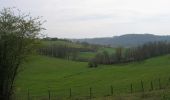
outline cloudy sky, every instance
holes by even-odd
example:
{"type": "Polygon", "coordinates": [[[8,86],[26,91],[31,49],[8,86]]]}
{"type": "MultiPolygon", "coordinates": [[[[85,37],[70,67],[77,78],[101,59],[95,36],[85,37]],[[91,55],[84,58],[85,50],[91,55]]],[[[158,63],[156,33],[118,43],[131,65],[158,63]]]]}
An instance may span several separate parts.
{"type": "Polygon", "coordinates": [[[48,34],[48,36],[53,37],[68,38],[72,38],[103,37],[116,36],[129,33],[150,33],[160,35],[170,35],[170,0],[0,0],[0,10],[4,7],[16,7],[24,12],[30,12],[32,16],[43,16],[43,19],[48,21],[44,25],[47,30],[44,33],[48,34]]]}

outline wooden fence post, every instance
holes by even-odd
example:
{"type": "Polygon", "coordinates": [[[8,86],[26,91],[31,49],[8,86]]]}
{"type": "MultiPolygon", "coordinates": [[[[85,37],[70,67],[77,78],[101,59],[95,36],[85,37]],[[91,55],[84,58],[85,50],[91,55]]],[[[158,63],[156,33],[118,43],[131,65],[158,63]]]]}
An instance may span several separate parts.
{"type": "Polygon", "coordinates": [[[70,99],[72,96],[72,91],[70,87],[69,94],[70,99]]]}
{"type": "Polygon", "coordinates": [[[51,93],[49,89],[48,92],[48,100],[51,100],[51,93]]]}
{"type": "Polygon", "coordinates": [[[111,91],[111,95],[113,95],[113,86],[110,87],[111,91]]]}
{"type": "Polygon", "coordinates": [[[170,76],[168,79],[167,86],[170,84],[170,76]]]}
{"type": "Polygon", "coordinates": [[[92,88],[90,86],[90,100],[92,97],[92,88]]]}
{"type": "Polygon", "coordinates": [[[133,88],[132,84],[130,85],[131,93],[133,93],[133,88]]]}
{"type": "Polygon", "coordinates": [[[30,93],[28,88],[28,90],[27,99],[30,100],[30,93]]]}
{"type": "Polygon", "coordinates": [[[142,92],[144,92],[144,90],[143,81],[141,79],[141,84],[142,92]]]}
{"type": "Polygon", "coordinates": [[[163,100],[168,100],[165,95],[165,90],[163,93],[163,100]]]}
{"type": "Polygon", "coordinates": [[[159,83],[159,89],[162,89],[160,77],[158,81],[159,83]]]}
{"type": "Polygon", "coordinates": [[[153,89],[153,85],[152,80],[150,84],[151,86],[151,92],[153,89]]]}

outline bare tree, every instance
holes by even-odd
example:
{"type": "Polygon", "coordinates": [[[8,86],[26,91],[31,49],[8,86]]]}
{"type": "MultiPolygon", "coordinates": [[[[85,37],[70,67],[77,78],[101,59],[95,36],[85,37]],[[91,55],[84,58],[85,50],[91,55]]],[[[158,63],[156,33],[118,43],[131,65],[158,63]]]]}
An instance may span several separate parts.
{"type": "Polygon", "coordinates": [[[121,47],[117,47],[119,48],[116,48],[115,53],[116,58],[116,62],[121,62],[122,57],[123,55],[122,56],[123,49],[121,47]]]}

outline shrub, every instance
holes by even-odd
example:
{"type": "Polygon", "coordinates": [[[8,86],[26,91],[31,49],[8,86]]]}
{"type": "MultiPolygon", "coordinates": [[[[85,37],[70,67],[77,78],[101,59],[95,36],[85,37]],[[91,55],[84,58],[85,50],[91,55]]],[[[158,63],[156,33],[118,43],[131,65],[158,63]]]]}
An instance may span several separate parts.
{"type": "Polygon", "coordinates": [[[93,68],[99,67],[98,66],[98,65],[94,60],[90,60],[88,63],[88,67],[93,68]]]}

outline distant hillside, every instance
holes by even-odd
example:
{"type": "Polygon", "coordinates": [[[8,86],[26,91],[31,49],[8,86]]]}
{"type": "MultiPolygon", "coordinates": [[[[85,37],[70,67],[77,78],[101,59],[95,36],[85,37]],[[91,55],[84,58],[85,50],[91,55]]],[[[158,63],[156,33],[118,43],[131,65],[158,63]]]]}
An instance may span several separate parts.
{"type": "Polygon", "coordinates": [[[113,47],[121,46],[126,47],[130,47],[139,45],[143,44],[147,42],[162,41],[166,41],[170,42],[170,35],[164,36],[155,35],[151,34],[125,34],[127,35],[117,36],[111,37],[99,38],[79,39],[74,40],[74,41],[85,42],[92,44],[108,45],[112,46],[113,47]]]}

